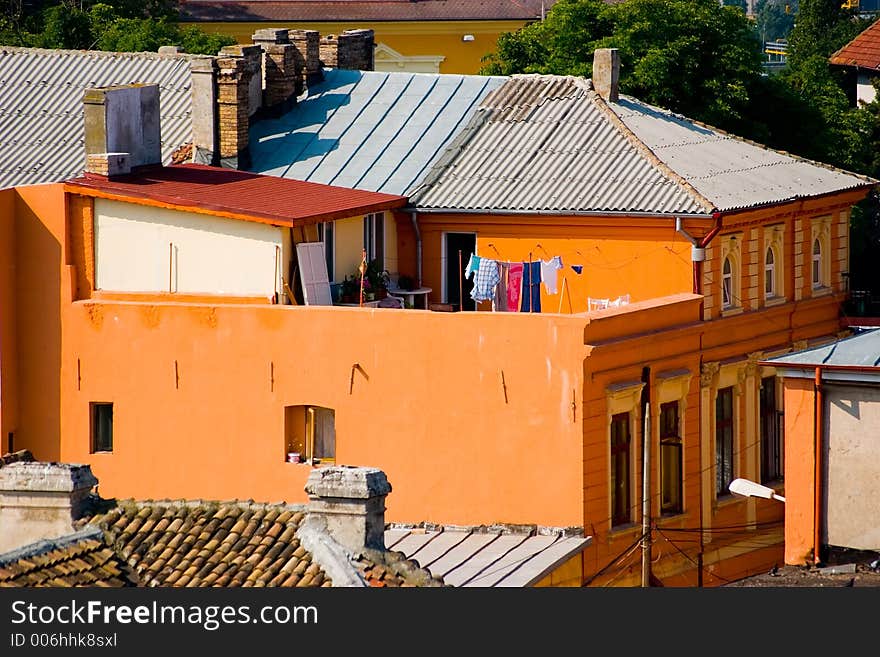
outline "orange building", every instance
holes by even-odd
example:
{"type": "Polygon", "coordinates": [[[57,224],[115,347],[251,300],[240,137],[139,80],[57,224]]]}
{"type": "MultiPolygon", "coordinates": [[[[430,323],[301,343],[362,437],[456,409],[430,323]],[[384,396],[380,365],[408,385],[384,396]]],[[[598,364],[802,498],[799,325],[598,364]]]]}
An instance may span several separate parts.
{"type": "Polygon", "coordinates": [[[107,154],[89,159],[95,174],[65,183],[0,191],[3,260],[1,295],[0,362],[0,426],[11,450],[29,448],[38,459],[90,463],[105,497],[303,500],[305,479],[316,464],[339,463],[380,467],[395,485],[385,516],[391,522],[449,525],[505,524],[568,528],[593,538],[581,556],[560,566],[545,583],[636,585],[644,580],[669,586],[715,585],[769,568],[783,557],[783,514],[774,501],[735,498],[725,487],[734,476],[761,479],[783,492],[779,392],[774,370],[760,360],[836,337],[846,264],[848,212],[875,182],[762,149],[623,97],[598,94],[587,81],[526,76],[501,87],[482,103],[480,122],[404,210],[402,197],[323,186],[317,195],[306,183],[194,166],[125,170],[125,158],[107,154]],[[308,223],[340,221],[380,211],[394,213],[398,256],[451,301],[442,248],[451,233],[471,233],[477,255],[522,259],[543,249],[584,270],[565,274],[570,298],[541,291],[543,312],[453,312],[291,305],[282,301],[294,278],[294,248],[309,237],[308,223]],[[504,141],[546,119],[543,135],[559,135],[569,149],[555,148],[548,137],[525,157],[504,141]],[[586,301],[627,295],[630,302],[590,311],[586,301]],[[637,546],[646,537],[651,573],[642,574],[637,546]],[[495,169],[476,161],[488,149],[495,149],[495,169]],[[703,179],[669,165],[669,161],[704,170],[703,179]],[[535,98],[518,114],[509,98],[535,98]],[[485,185],[474,185],[467,172],[488,177],[485,185]],[[578,131],[558,118],[579,116],[578,131]],[[538,155],[570,157],[566,166],[538,155]]]}

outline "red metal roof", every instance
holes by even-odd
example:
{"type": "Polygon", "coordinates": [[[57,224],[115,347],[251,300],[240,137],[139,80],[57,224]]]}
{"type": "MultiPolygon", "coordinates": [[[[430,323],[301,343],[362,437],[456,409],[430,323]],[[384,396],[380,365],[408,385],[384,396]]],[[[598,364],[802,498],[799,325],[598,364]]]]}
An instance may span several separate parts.
{"type": "MultiPolygon", "coordinates": [[[[379,1],[351,0],[343,1],[307,0],[180,0],[181,19],[188,21],[250,22],[257,21],[349,22],[354,21],[437,21],[468,20],[535,20],[541,17],[541,0],[383,0],[379,1]]],[[[545,11],[549,11],[555,0],[544,0],[545,11]]]]}
{"type": "Polygon", "coordinates": [[[124,197],[135,202],[139,199],[200,211],[208,211],[280,225],[297,225],[350,217],[400,207],[406,203],[406,198],[401,196],[346,188],[190,163],[186,164],[151,168],[110,179],[89,174],[66,182],[71,191],[88,195],[124,197]]]}
{"type": "Polygon", "coordinates": [[[833,64],[880,70],[880,20],[873,23],[855,38],[832,55],[829,61],[833,64]]]}

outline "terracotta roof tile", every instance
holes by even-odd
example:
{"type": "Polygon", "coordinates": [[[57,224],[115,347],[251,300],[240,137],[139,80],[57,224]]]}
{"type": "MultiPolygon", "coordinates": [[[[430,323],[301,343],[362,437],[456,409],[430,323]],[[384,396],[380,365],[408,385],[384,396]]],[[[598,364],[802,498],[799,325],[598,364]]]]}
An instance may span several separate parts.
{"type": "Polygon", "coordinates": [[[880,70],[880,20],[873,23],[855,38],[836,52],[830,58],[830,63],[845,66],[854,66],[876,70],[880,70]]]}

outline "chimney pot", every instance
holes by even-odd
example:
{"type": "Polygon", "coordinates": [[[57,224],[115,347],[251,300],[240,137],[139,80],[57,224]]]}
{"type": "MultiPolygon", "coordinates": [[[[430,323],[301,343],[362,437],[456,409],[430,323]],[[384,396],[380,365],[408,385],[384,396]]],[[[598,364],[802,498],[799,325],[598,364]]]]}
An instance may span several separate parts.
{"type": "Polygon", "coordinates": [[[163,55],[175,55],[183,53],[184,51],[182,47],[175,45],[167,45],[163,46],[160,46],[158,50],[158,54],[163,55]]]}
{"type": "Polygon", "coordinates": [[[384,523],[385,498],[392,489],[383,471],[375,468],[342,466],[331,466],[313,469],[308,478],[305,489],[309,497],[308,512],[310,516],[323,519],[328,533],[339,543],[353,552],[358,552],[366,548],[384,550],[384,523]]]}
{"type": "Polygon", "coordinates": [[[131,84],[87,89],[84,94],[84,110],[86,155],[128,153],[130,168],[148,165],[161,164],[160,116],[159,88],[157,84],[131,84]]]}
{"type": "Polygon", "coordinates": [[[0,467],[0,554],[45,539],[53,539],[75,532],[72,522],[81,516],[84,504],[91,490],[98,482],[87,465],[34,462],[18,462],[0,467]]]}
{"type": "Polygon", "coordinates": [[[619,50],[615,48],[604,48],[594,50],[594,57],[592,79],[594,89],[603,99],[609,102],[617,102],[619,95],[619,81],[620,59],[619,50]]]}

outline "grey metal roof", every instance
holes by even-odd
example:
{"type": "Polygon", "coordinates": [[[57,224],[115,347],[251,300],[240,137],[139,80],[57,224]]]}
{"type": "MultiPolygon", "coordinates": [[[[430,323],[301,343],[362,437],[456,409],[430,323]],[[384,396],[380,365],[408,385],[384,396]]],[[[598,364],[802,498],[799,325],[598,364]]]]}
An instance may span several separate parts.
{"type": "Polygon", "coordinates": [[[464,126],[484,96],[507,78],[467,75],[372,72],[328,69],[323,83],[313,86],[293,109],[281,117],[256,123],[250,131],[251,170],[260,173],[372,191],[406,195],[417,184],[444,148],[464,126]]]}
{"type": "Polygon", "coordinates": [[[526,587],[534,585],[557,567],[586,548],[592,539],[575,536],[567,536],[560,532],[528,534],[497,531],[439,527],[434,530],[395,528],[385,530],[385,544],[387,549],[402,552],[409,558],[416,560],[422,568],[426,568],[435,576],[441,576],[446,584],[458,587],[526,587]]]}
{"type": "Polygon", "coordinates": [[[708,214],[715,211],[749,207],[873,184],[873,180],[780,153],[704,126],[627,97],[608,104],[593,91],[590,80],[569,76],[517,75],[486,97],[455,145],[431,170],[423,187],[411,197],[411,204],[421,210],[505,211],[550,213],[607,212],[666,214],[708,214]]]}
{"type": "Polygon", "coordinates": [[[172,151],[192,139],[190,56],[149,53],[118,53],[0,47],[0,188],[65,180],[81,174],[84,167],[83,93],[86,88],[116,84],[155,83],[159,85],[163,161],[170,162],[172,151]]]}
{"type": "Polygon", "coordinates": [[[780,356],[766,361],[780,367],[788,366],[797,367],[813,367],[821,365],[827,365],[849,367],[876,367],[880,374],[880,329],[873,329],[823,345],[780,356]]]}
{"type": "Polygon", "coordinates": [[[774,150],[627,97],[621,97],[619,102],[608,104],[626,126],[666,165],[682,177],[719,210],[731,210],[781,202],[863,186],[875,180],[774,150]]]}

